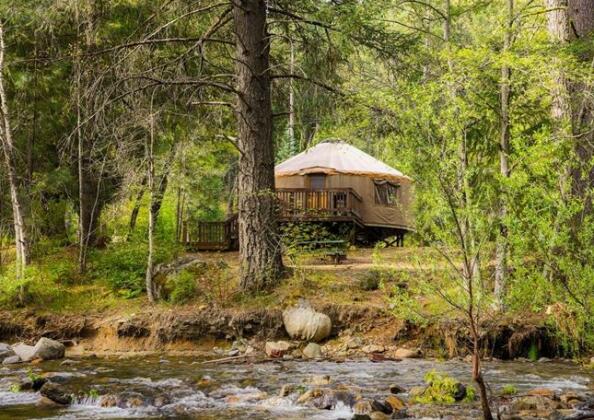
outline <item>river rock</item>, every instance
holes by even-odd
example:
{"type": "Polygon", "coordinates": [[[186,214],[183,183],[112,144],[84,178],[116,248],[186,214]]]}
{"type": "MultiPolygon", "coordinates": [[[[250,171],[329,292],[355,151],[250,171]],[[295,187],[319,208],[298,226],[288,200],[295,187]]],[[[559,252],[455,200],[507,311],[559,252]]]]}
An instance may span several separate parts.
{"type": "Polygon", "coordinates": [[[40,388],[40,393],[41,395],[58,404],[65,405],[70,404],[72,400],[72,396],[64,391],[64,389],[59,385],[51,382],[47,382],[40,388]]]}
{"type": "Polygon", "coordinates": [[[17,355],[13,355],[15,356],[10,356],[5,358],[2,362],[3,365],[17,364],[22,362],[21,358],[17,355]]]}
{"type": "Polygon", "coordinates": [[[22,391],[39,391],[43,385],[47,382],[47,378],[38,377],[30,378],[26,377],[19,385],[19,390],[22,391]]]}
{"type": "Polygon", "coordinates": [[[425,387],[421,386],[413,386],[409,391],[409,397],[417,397],[423,395],[426,389],[425,387]]]}
{"type": "Polygon", "coordinates": [[[316,389],[309,390],[300,396],[297,400],[297,404],[300,404],[321,409],[329,409],[333,408],[336,404],[336,399],[333,391],[319,388],[314,388],[316,389]]]}
{"type": "Polygon", "coordinates": [[[99,405],[102,407],[113,407],[117,406],[117,396],[113,394],[106,394],[102,396],[101,396],[99,401],[99,405]]]}
{"type": "Polygon", "coordinates": [[[555,402],[549,398],[538,395],[530,395],[521,397],[514,400],[511,405],[510,408],[512,412],[533,411],[545,411],[560,408],[564,408],[560,402],[555,402]]]}
{"type": "Polygon", "coordinates": [[[318,386],[331,384],[331,379],[329,375],[315,375],[313,376],[308,378],[304,381],[308,384],[318,386]]]}
{"type": "Polygon", "coordinates": [[[454,400],[457,401],[461,401],[466,398],[467,394],[467,386],[459,382],[458,381],[455,385],[455,390],[453,394],[454,400]]]}
{"type": "Polygon", "coordinates": [[[35,347],[23,343],[19,343],[11,347],[16,355],[20,358],[20,360],[24,362],[28,362],[35,358],[35,347]]]}
{"type": "Polygon", "coordinates": [[[386,398],[385,403],[385,404],[390,406],[393,411],[398,411],[404,408],[405,408],[406,404],[399,398],[393,395],[391,395],[386,398]]]}
{"type": "Polygon", "coordinates": [[[4,360],[5,358],[16,355],[12,349],[8,344],[4,343],[0,343],[0,362],[4,360]]]}
{"type": "Polygon", "coordinates": [[[86,374],[79,372],[48,372],[43,376],[48,380],[54,383],[63,384],[69,382],[73,378],[78,378],[85,377],[86,374]]]}
{"type": "Polygon", "coordinates": [[[294,384],[286,384],[282,386],[279,392],[279,396],[282,397],[286,397],[290,395],[296,391],[296,388],[294,384]]]}
{"type": "Polygon", "coordinates": [[[364,346],[362,349],[363,352],[367,354],[374,353],[382,353],[386,351],[385,347],[381,345],[376,345],[372,344],[370,345],[364,346]]]}
{"type": "Polygon", "coordinates": [[[405,393],[406,391],[407,390],[403,387],[397,384],[391,384],[389,388],[391,394],[396,394],[405,393]]]}
{"type": "Polygon", "coordinates": [[[308,343],[308,345],[304,348],[302,352],[304,357],[308,358],[313,359],[318,359],[323,357],[322,352],[321,346],[315,343],[308,343]]]}
{"type": "Polygon", "coordinates": [[[287,309],[282,314],[284,326],[287,332],[291,338],[315,342],[319,342],[330,335],[332,325],[329,317],[323,313],[317,312],[306,303],[301,303],[299,306],[287,309]]]}
{"type": "Polygon", "coordinates": [[[398,348],[394,353],[394,357],[401,359],[412,358],[419,358],[423,355],[419,349],[417,349],[398,348]]]}
{"type": "Polygon", "coordinates": [[[36,406],[40,407],[44,409],[51,408],[62,408],[65,406],[62,404],[60,404],[53,401],[46,397],[42,396],[40,396],[36,404],[36,406]]]}
{"type": "Polygon", "coordinates": [[[373,420],[387,420],[391,418],[390,416],[380,411],[373,411],[369,416],[370,419],[373,420]]]}
{"type": "Polygon", "coordinates": [[[555,391],[552,390],[547,388],[534,388],[536,389],[532,389],[527,392],[527,395],[534,396],[540,396],[552,399],[555,399],[556,397],[555,391]]]}
{"type": "Polygon", "coordinates": [[[34,358],[40,358],[44,360],[49,360],[60,359],[64,357],[65,351],[65,346],[61,343],[55,340],[50,339],[42,336],[36,344],[34,348],[34,358]]]}
{"type": "Polygon", "coordinates": [[[370,401],[366,400],[360,400],[353,406],[353,410],[354,414],[361,415],[368,415],[372,413],[373,411],[372,406],[370,401]]]}
{"type": "Polygon", "coordinates": [[[349,337],[346,341],[345,345],[348,350],[360,349],[363,344],[362,338],[358,337],[349,337]]]}
{"type": "Polygon", "coordinates": [[[565,393],[560,396],[560,401],[568,405],[568,406],[573,408],[579,405],[585,401],[585,398],[575,392],[570,391],[565,393]]]}
{"type": "Polygon", "coordinates": [[[387,403],[376,400],[372,400],[371,403],[372,410],[375,412],[380,412],[386,414],[392,414],[393,410],[392,406],[387,403]]]}
{"type": "Polygon", "coordinates": [[[131,391],[124,391],[116,396],[116,403],[117,407],[122,408],[136,408],[141,407],[146,405],[145,400],[145,396],[139,392],[131,391]]]}
{"type": "Polygon", "coordinates": [[[268,357],[275,358],[279,358],[284,356],[291,348],[291,344],[285,341],[279,341],[275,342],[265,342],[265,352],[268,357]]]}

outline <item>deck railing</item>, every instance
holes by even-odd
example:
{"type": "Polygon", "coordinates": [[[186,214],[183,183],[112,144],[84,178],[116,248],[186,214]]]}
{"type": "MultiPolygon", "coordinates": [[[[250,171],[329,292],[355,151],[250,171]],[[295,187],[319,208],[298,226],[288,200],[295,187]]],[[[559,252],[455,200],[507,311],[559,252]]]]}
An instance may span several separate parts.
{"type": "MultiPolygon", "coordinates": [[[[340,221],[361,223],[361,215],[362,197],[350,188],[332,188],[319,190],[295,188],[283,188],[276,191],[279,207],[279,215],[282,222],[300,221],[340,221]]],[[[183,223],[180,241],[190,249],[201,250],[221,250],[236,249],[239,243],[238,234],[237,214],[223,221],[183,223]]]]}
{"type": "Polygon", "coordinates": [[[335,220],[360,219],[362,199],[355,191],[349,188],[330,188],[317,190],[301,188],[283,188],[276,191],[280,206],[280,216],[282,220],[289,220],[293,219],[304,220],[335,220]]]}
{"type": "Polygon", "coordinates": [[[235,215],[223,221],[211,221],[207,222],[203,221],[191,224],[185,221],[182,227],[181,240],[187,247],[199,250],[227,250],[235,247],[238,239],[237,224],[237,216],[235,215]]]}

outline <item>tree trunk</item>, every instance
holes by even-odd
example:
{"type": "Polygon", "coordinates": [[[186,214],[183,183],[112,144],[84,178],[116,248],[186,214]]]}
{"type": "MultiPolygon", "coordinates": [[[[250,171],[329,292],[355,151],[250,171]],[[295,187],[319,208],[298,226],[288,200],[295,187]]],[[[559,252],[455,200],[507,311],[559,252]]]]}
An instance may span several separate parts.
{"type": "Polygon", "coordinates": [[[27,236],[22,207],[18,193],[17,167],[16,160],[16,152],[12,137],[7,99],[4,87],[4,57],[5,49],[3,31],[3,27],[0,22],[0,131],[0,138],[4,157],[8,180],[13,214],[13,220],[16,244],[17,266],[16,274],[18,278],[24,277],[25,272],[25,268],[28,263],[29,255],[27,236]]]}
{"type": "Polygon", "coordinates": [[[85,2],[75,2],[75,18],[77,29],[77,42],[76,47],[77,51],[75,65],[76,118],[77,122],[76,130],[77,144],[77,162],[79,214],[79,224],[78,228],[79,234],[79,273],[86,272],[88,248],[96,244],[98,223],[103,204],[100,199],[100,183],[93,170],[91,152],[92,146],[88,140],[89,134],[83,130],[83,119],[84,105],[82,101],[83,77],[83,66],[82,59],[83,53],[81,43],[81,25],[84,25],[85,46],[88,50],[92,44],[92,23],[89,15],[93,13],[86,10],[85,21],[82,24],[79,7],[85,2]]]}
{"type": "Polygon", "coordinates": [[[134,206],[131,213],[129,223],[129,228],[126,241],[129,241],[133,232],[134,232],[136,225],[138,216],[142,202],[142,199],[144,195],[145,189],[147,182],[149,176],[145,175],[142,180],[140,187],[135,199],[134,206]]]}
{"type": "MultiPolygon", "coordinates": [[[[592,86],[585,86],[583,82],[574,81],[569,79],[561,63],[557,63],[557,67],[553,76],[555,87],[553,91],[552,115],[556,122],[556,131],[557,137],[564,141],[571,141],[575,159],[570,159],[571,165],[563,171],[564,176],[571,182],[571,196],[582,201],[583,205],[583,213],[576,216],[572,228],[575,237],[584,217],[592,212],[592,200],[590,187],[594,182],[594,168],[591,162],[594,155],[594,134],[592,127],[594,120],[594,105],[590,96],[592,86]]],[[[545,0],[545,6],[549,9],[548,16],[548,30],[552,42],[562,45],[566,45],[592,35],[594,28],[594,3],[590,0],[545,0]]],[[[593,64],[593,53],[591,47],[577,57],[581,62],[593,64]]]]}
{"type": "Polygon", "coordinates": [[[276,199],[274,191],[274,145],[272,135],[272,120],[270,83],[269,50],[270,39],[267,30],[267,17],[266,2],[262,0],[238,0],[233,3],[233,18],[236,41],[236,75],[238,95],[237,108],[237,120],[239,136],[238,145],[240,152],[238,182],[238,193],[240,252],[241,261],[240,274],[241,288],[245,291],[255,291],[265,289],[275,285],[280,277],[282,266],[280,243],[277,230],[277,216],[276,199]]]}
{"type": "MultiPolygon", "coordinates": [[[[294,82],[293,78],[289,78],[289,96],[288,113],[289,111],[288,120],[287,133],[289,145],[289,152],[290,156],[294,155],[297,151],[295,136],[295,113],[294,82]]],[[[294,44],[289,32],[290,51],[289,74],[294,74],[295,61],[295,57],[294,44]]]]}
{"type": "MultiPolygon", "coordinates": [[[[499,197],[498,221],[499,227],[499,234],[497,239],[494,294],[500,309],[504,310],[504,300],[508,269],[507,265],[508,253],[508,230],[505,222],[505,218],[507,213],[506,192],[505,185],[500,192],[499,197]]],[[[511,68],[507,65],[503,65],[501,71],[500,96],[500,111],[501,117],[500,148],[499,152],[500,162],[500,173],[503,178],[509,178],[510,174],[509,164],[508,160],[510,151],[510,110],[511,88],[510,84],[511,74],[511,68]]],[[[514,4],[513,0],[507,0],[507,18],[503,44],[503,54],[507,53],[511,47],[512,41],[512,31],[514,12],[514,4]]]]}
{"type": "Polygon", "coordinates": [[[155,301],[155,293],[153,281],[153,272],[154,238],[155,216],[154,218],[153,204],[155,196],[154,189],[154,116],[152,113],[152,102],[151,105],[150,128],[149,138],[146,145],[147,163],[147,173],[148,187],[150,199],[150,205],[148,219],[148,244],[147,263],[145,277],[145,282],[148,300],[153,304],[155,301]]]}

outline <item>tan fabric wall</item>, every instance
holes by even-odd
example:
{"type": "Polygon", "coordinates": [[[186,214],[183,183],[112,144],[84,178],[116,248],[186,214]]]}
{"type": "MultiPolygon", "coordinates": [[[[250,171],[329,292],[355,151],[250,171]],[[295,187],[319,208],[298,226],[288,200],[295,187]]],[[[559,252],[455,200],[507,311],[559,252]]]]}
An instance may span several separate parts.
{"type": "MultiPolygon", "coordinates": [[[[362,198],[361,209],[361,216],[364,224],[369,225],[392,227],[398,227],[411,229],[413,225],[413,217],[411,213],[412,197],[412,184],[410,180],[402,179],[399,184],[400,184],[398,205],[394,206],[383,206],[375,203],[375,192],[374,179],[382,179],[358,175],[337,174],[326,176],[326,188],[351,188],[357,192],[362,198]]],[[[307,176],[296,175],[288,176],[276,177],[276,188],[308,188],[307,176]]]]}

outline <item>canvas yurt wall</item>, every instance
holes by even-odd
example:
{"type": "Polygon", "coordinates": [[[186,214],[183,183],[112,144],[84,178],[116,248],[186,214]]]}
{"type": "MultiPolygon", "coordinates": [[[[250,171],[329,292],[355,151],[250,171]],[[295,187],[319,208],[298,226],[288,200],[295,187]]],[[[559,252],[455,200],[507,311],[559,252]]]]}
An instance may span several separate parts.
{"type": "MultiPolygon", "coordinates": [[[[403,178],[398,180],[390,179],[388,181],[398,185],[398,199],[396,205],[382,205],[376,203],[376,192],[375,181],[387,180],[379,176],[371,177],[363,175],[335,174],[328,174],[325,178],[325,188],[351,188],[362,197],[361,210],[361,217],[364,224],[368,226],[393,227],[397,228],[410,229],[412,225],[412,216],[410,212],[411,202],[412,184],[409,179],[403,178]]],[[[309,174],[302,175],[276,176],[276,188],[310,188],[309,174]]],[[[322,172],[313,172],[314,175],[322,172]]]]}

